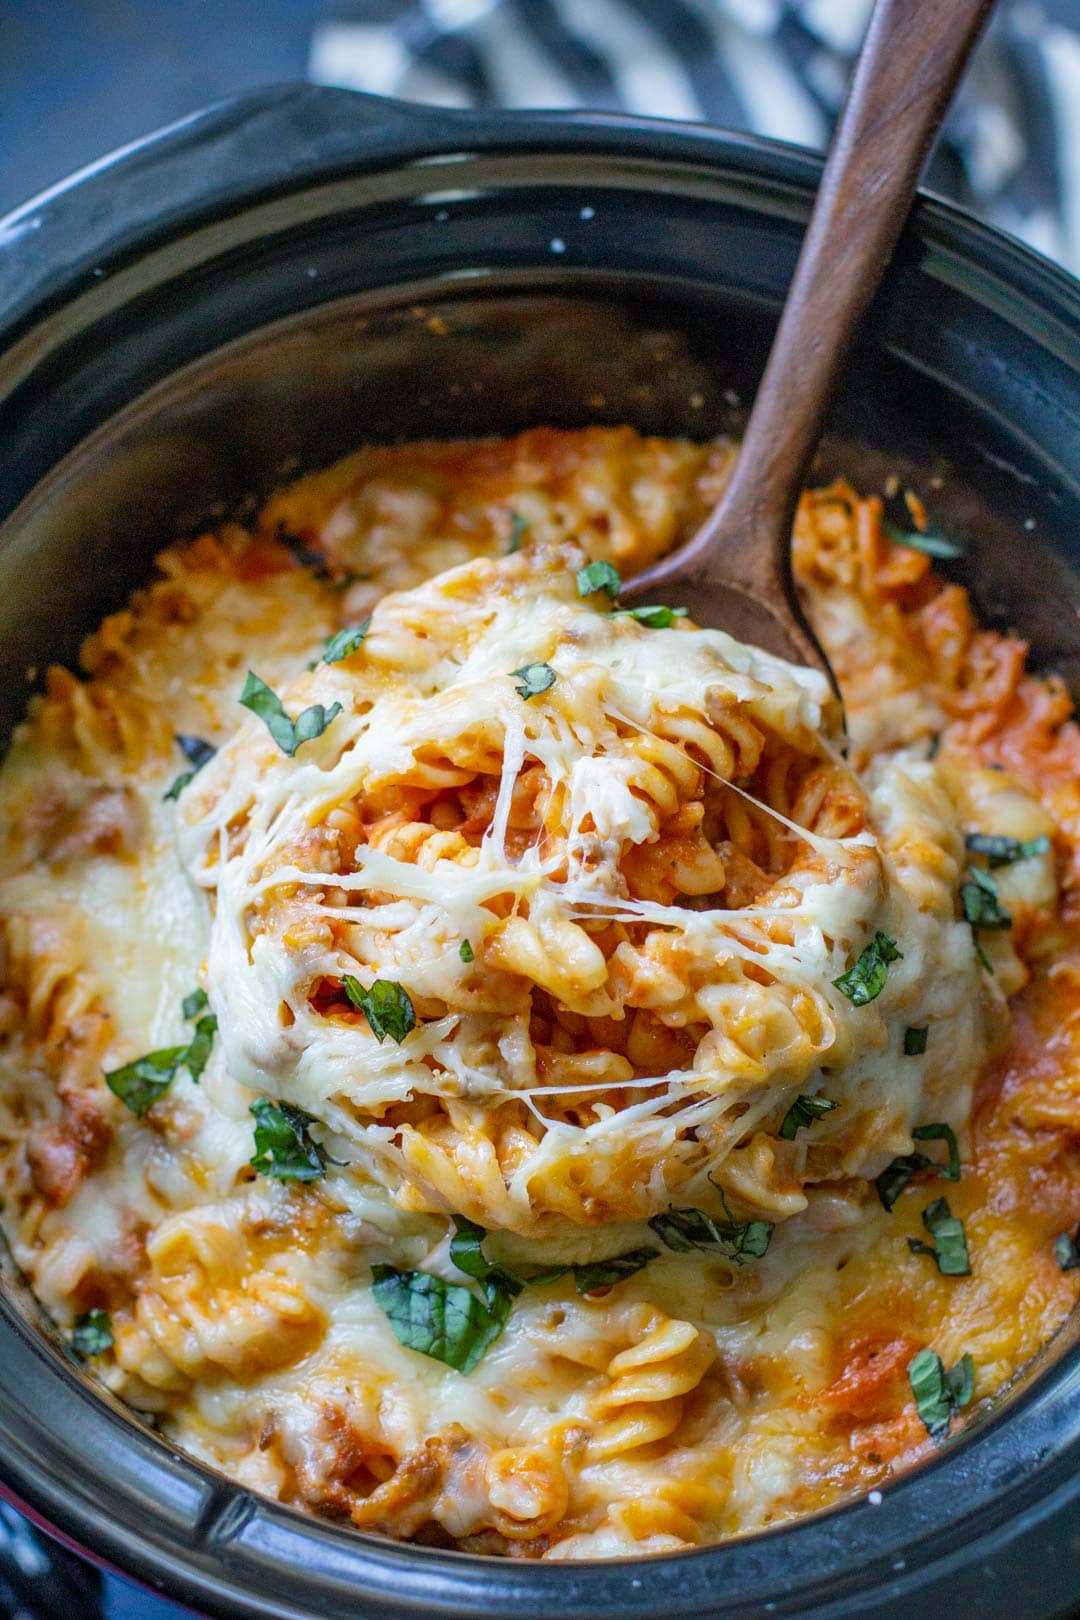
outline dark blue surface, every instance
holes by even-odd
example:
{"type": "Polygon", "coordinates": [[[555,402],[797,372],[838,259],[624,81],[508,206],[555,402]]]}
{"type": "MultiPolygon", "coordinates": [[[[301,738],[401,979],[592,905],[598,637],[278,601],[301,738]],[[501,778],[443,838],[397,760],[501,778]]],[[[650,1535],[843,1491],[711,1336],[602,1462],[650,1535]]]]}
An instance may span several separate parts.
{"type": "Polygon", "coordinates": [[[0,0],[0,214],[103,154],[229,94],[255,86],[304,78],[312,29],[325,7],[315,0],[115,0],[0,0]]]}

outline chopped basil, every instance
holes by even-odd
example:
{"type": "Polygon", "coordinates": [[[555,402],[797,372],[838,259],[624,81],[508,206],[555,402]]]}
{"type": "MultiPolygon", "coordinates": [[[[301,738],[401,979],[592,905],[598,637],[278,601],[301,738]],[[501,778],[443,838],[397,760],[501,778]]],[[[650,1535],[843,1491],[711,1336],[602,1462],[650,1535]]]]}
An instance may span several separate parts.
{"type": "Polygon", "coordinates": [[[1021,840],[1005,835],[970,833],[965,837],[965,847],[969,853],[982,854],[988,858],[991,869],[1046,853],[1050,848],[1050,841],[1046,834],[1029,840],[1021,840]]]}
{"type": "Polygon", "coordinates": [[[960,1164],[959,1147],[955,1133],[949,1125],[942,1123],[933,1123],[914,1128],[912,1135],[915,1140],[943,1140],[947,1144],[949,1156],[947,1165],[942,1165],[918,1151],[896,1158],[876,1179],[876,1186],[882,1206],[889,1212],[915,1173],[924,1170],[933,1170],[945,1179],[957,1182],[960,1178],[960,1164]]]}
{"type": "Polygon", "coordinates": [[[896,942],[881,931],[877,931],[851,968],[832,982],[855,1006],[862,1006],[875,999],[885,987],[889,963],[903,959],[896,942]]]}
{"type": "MultiPolygon", "coordinates": [[[[110,1090],[140,1117],[153,1105],[169,1086],[180,1068],[186,1067],[192,1080],[198,1084],[209,1058],[218,1024],[216,1015],[206,1013],[198,1019],[193,1037],[187,1045],[157,1050],[104,1075],[110,1090]]],[[[205,990],[197,989],[184,998],[181,1008],[184,1019],[191,1020],[209,1004],[205,990]]]]}
{"type": "Polygon", "coordinates": [[[923,1349],[915,1355],[908,1367],[909,1380],[918,1413],[929,1434],[934,1437],[948,1433],[954,1412],[966,1406],[972,1398],[974,1381],[974,1362],[971,1354],[965,1354],[951,1370],[946,1372],[941,1358],[930,1349],[923,1349]]]}
{"type": "Polygon", "coordinates": [[[516,511],[511,511],[510,516],[510,529],[506,555],[515,554],[521,547],[530,526],[529,520],[516,511]]]}
{"type": "Polygon", "coordinates": [[[576,582],[579,595],[584,598],[599,591],[606,592],[612,599],[618,595],[622,583],[620,574],[613,564],[605,560],[596,560],[582,567],[577,571],[576,582]]]}
{"type": "Polygon", "coordinates": [[[178,1066],[186,1067],[193,1082],[198,1083],[209,1059],[213,1043],[213,1038],[218,1028],[218,1020],[214,1014],[207,1014],[197,1020],[194,1036],[185,1050],[178,1066]]]}
{"type": "Polygon", "coordinates": [[[461,961],[466,964],[470,964],[474,962],[475,958],[474,950],[469,939],[464,939],[459,948],[459,956],[461,961]]]}
{"type": "Polygon", "coordinates": [[[71,1339],[72,1348],[81,1356],[90,1357],[101,1355],[113,1346],[114,1338],[110,1316],[104,1309],[96,1308],[76,1316],[71,1339]]]}
{"type": "Polygon", "coordinates": [[[953,1216],[946,1198],[938,1198],[923,1211],[923,1223],[934,1239],[932,1246],[914,1238],[908,1238],[908,1245],[913,1253],[926,1254],[934,1258],[941,1274],[951,1276],[970,1275],[971,1269],[964,1226],[961,1218],[953,1216]]]}
{"type": "Polygon", "coordinates": [[[1080,1225],[1074,1236],[1065,1231],[1055,1239],[1053,1250],[1055,1258],[1061,1270],[1065,1271],[1080,1268],[1080,1225]]]}
{"type": "Polygon", "coordinates": [[[361,645],[367,636],[371,622],[370,616],[357,625],[344,628],[326,639],[322,656],[322,663],[329,664],[339,662],[353,654],[361,645]]]}
{"type": "Polygon", "coordinates": [[[593,1262],[568,1263],[530,1272],[519,1279],[528,1286],[544,1286],[572,1275],[578,1293],[584,1295],[605,1287],[613,1286],[644,1268],[660,1252],[652,1248],[645,1247],[593,1262]]]}
{"type": "Polygon", "coordinates": [[[484,1300],[467,1287],[451,1284],[436,1276],[420,1271],[401,1272],[388,1265],[373,1266],[373,1295],[388,1318],[396,1339],[405,1347],[434,1358],[466,1375],[477,1365],[487,1348],[501,1335],[513,1303],[509,1294],[494,1284],[486,1287],[484,1300]]]}
{"type": "Polygon", "coordinates": [[[888,523],[883,523],[882,528],[890,540],[897,544],[921,551],[935,559],[944,560],[954,560],[964,555],[965,549],[961,543],[936,534],[917,531],[904,531],[888,523]]]}
{"type": "Polygon", "coordinates": [[[877,1176],[875,1183],[880,1202],[887,1212],[891,1212],[895,1204],[914,1174],[923,1169],[931,1168],[933,1162],[918,1152],[896,1158],[877,1176]]]}
{"type": "Polygon", "coordinates": [[[724,1219],[718,1221],[698,1208],[670,1208],[666,1213],[650,1218],[649,1226],[667,1247],[678,1253],[719,1247],[726,1257],[740,1264],[764,1255],[769,1245],[773,1229],[772,1223],[758,1220],[742,1222],[734,1221],[724,1200],[724,1219]]]}
{"type": "Polygon", "coordinates": [[[249,1108],[256,1121],[254,1136],[255,1154],[249,1162],[260,1173],[274,1179],[306,1182],[320,1179],[325,1173],[325,1156],[321,1148],[311,1138],[309,1128],[316,1121],[306,1112],[287,1103],[260,1097],[249,1108]]]}
{"type": "Polygon", "coordinates": [[[217,751],[215,747],[200,737],[188,734],[175,734],[175,741],[196,771],[202,769],[215,755],[217,751]]]}
{"type": "Polygon", "coordinates": [[[974,930],[1003,930],[1012,927],[1012,918],[1000,903],[996,882],[987,870],[971,867],[969,879],[961,885],[960,898],[965,917],[974,930]]]}
{"type": "Polygon", "coordinates": [[[780,1137],[786,1140],[793,1140],[799,1129],[813,1124],[815,1120],[838,1106],[835,1102],[822,1098],[799,1094],[785,1115],[779,1130],[780,1137]]]}
{"type": "Polygon", "coordinates": [[[569,1263],[522,1274],[515,1274],[488,1260],[482,1246],[487,1234],[485,1230],[462,1216],[454,1215],[455,1233],[450,1242],[450,1258],[460,1271],[491,1288],[502,1289],[514,1298],[524,1286],[542,1286],[572,1274],[578,1293],[586,1294],[602,1287],[612,1286],[637,1272],[657,1256],[658,1251],[648,1246],[592,1262],[569,1263]]]}
{"type": "Polygon", "coordinates": [[[961,1169],[959,1147],[956,1135],[952,1127],[945,1123],[932,1123],[915,1127],[912,1132],[913,1139],[917,1141],[940,1140],[946,1143],[948,1151],[948,1162],[944,1167],[931,1160],[931,1166],[944,1178],[954,1182],[960,1179],[961,1169]]]}
{"type": "Polygon", "coordinates": [[[905,1031],[903,1041],[903,1049],[904,1055],[912,1056],[924,1054],[927,1048],[928,1036],[928,1026],[919,1027],[909,1026],[905,1031]]]}
{"type": "Polygon", "coordinates": [[[650,1247],[641,1247],[599,1261],[576,1264],[571,1267],[577,1292],[584,1295],[603,1287],[611,1286],[631,1276],[644,1267],[658,1255],[658,1251],[650,1247]]]}
{"type": "Polygon", "coordinates": [[[520,1279],[488,1259],[483,1250],[483,1243],[488,1234],[485,1229],[461,1215],[453,1215],[455,1230],[450,1242],[450,1257],[453,1264],[466,1275],[491,1287],[505,1291],[511,1298],[520,1293],[526,1279],[520,1279]]]}
{"type": "Polygon", "coordinates": [[[521,684],[516,685],[515,689],[522,698],[528,699],[540,694],[552,687],[556,679],[556,673],[547,662],[534,662],[510,672],[512,676],[521,676],[521,684]]]}
{"type": "Polygon", "coordinates": [[[470,1277],[481,1280],[488,1276],[492,1268],[492,1264],[483,1253],[482,1245],[487,1233],[485,1229],[462,1215],[453,1215],[455,1231],[450,1241],[450,1259],[456,1267],[470,1277]]]}
{"type": "Polygon", "coordinates": [[[186,1045],[152,1052],[115,1070],[105,1072],[104,1077],[109,1088],[137,1117],[142,1117],[171,1084],[180,1065],[188,1050],[186,1045]]]}
{"type": "Polygon", "coordinates": [[[412,1001],[402,986],[395,981],[380,978],[373,981],[369,989],[365,989],[355,977],[345,974],[342,985],[350,1002],[365,1015],[372,1033],[380,1045],[387,1036],[400,1045],[416,1025],[417,1020],[412,1001]]]}
{"type": "Polygon", "coordinates": [[[174,739],[193,768],[177,776],[162,797],[167,801],[175,801],[203,767],[215,756],[217,750],[210,744],[201,738],[186,734],[176,734],[174,739]]]}
{"type": "Polygon", "coordinates": [[[276,693],[250,670],[238,701],[263,720],[275,742],[286,755],[293,756],[301,745],[320,736],[341,711],[341,704],[336,702],[327,710],[322,704],[312,705],[302,711],[295,721],[289,717],[276,693]]]}
{"type": "Polygon", "coordinates": [[[649,628],[658,629],[670,628],[677,620],[686,617],[688,610],[682,607],[672,608],[661,605],[643,605],[638,607],[619,609],[612,616],[629,618],[649,628]]]}

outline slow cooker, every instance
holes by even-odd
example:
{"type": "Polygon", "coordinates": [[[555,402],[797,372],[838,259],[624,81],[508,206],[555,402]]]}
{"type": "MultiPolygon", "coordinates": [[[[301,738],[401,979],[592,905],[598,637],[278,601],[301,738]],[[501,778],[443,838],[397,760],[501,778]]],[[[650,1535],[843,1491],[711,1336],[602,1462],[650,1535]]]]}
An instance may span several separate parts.
{"type": "MultiPolygon", "coordinates": [[[[299,85],[258,93],[190,118],[80,173],[0,223],[0,725],[6,735],[47,662],[72,659],[84,633],[144,577],[164,540],[247,510],[278,481],[333,459],[361,442],[607,422],[696,437],[737,429],[763,363],[820,173],[819,160],[795,148],[702,128],[602,114],[462,114],[299,85]]],[[[912,1617],[944,1612],[993,1620],[1052,1620],[1080,1595],[1080,1320],[1068,1323],[1010,1389],[922,1467],[866,1499],[716,1548],[645,1560],[571,1564],[497,1560],[386,1542],[262,1500],[180,1455],[96,1386],[67,1354],[7,1264],[0,1308],[0,1487],[17,1505],[62,1538],[207,1615],[282,1620],[373,1616],[608,1617],[912,1617]]],[[[874,487],[895,472],[926,498],[936,520],[968,541],[957,571],[989,621],[1027,636],[1036,666],[1080,677],[1080,287],[1057,268],[954,208],[922,197],[853,356],[815,468],[874,487]]]]}

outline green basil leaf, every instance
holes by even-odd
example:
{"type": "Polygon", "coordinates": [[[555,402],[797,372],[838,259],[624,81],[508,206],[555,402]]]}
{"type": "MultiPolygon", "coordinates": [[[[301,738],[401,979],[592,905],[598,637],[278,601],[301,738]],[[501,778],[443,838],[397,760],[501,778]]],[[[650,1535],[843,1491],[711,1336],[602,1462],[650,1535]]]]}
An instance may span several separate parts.
{"type": "Polygon", "coordinates": [[[326,639],[322,656],[322,663],[333,664],[351,656],[362,644],[366,637],[370,628],[371,621],[370,617],[357,625],[344,628],[326,639]]]}
{"type": "Polygon", "coordinates": [[[175,734],[175,741],[195,771],[199,771],[215,757],[217,749],[203,738],[188,734],[175,734]]]}
{"type": "MultiPolygon", "coordinates": [[[[191,1041],[186,1045],[153,1052],[105,1075],[107,1086],[140,1118],[169,1086],[180,1068],[186,1067],[193,1082],[198,1082],[209,1058],[218,1024],[215,1014],[207,1013],[199,1018],[191,1041]]],[[[184,1018],[191,1021],[209,1005],[205,990],[197,989],[183,999],[181,1009],[184,1018]]]]}
{"type": "Polygon", "coordinates": [[[175,777],[166,792],[162,795],[163,801],[177,801],[180,795],[193,780],[197,773],[193,771],[187,771],[179,774],[175,777]]]}
{"type": "Polygon", "coordinates": [[[71,1341],[72,1348],[81,1356],[90,1357],[101,1355],[114,1345],[114,1337],[109,1313],[103,1309],[95,1308],[77,1316],[74,1323],[71,1341]]]}
{"type": "Polygon", "coordinates": [[[1012,918],[1000,902],[995,881],[987,871],[972,867],[968,879],[960,887],[960,898],[965,918],[975,930],[1002,930],[1012,927],[1012,918]]]}
{"type": "Polygon", "coordinates": [[[181,1005],[182,1015],[187,1020],[196,1019],[208,1006],[208,997],[205,990],[198,988],[186,996],[181,1005]]]}
{"type": "Polygon", "coordinates": [[[933,1162],[923,1154],[916,1152],[909,1155],[900,1156],[891,1162],[877,1177],[875,1183],[880,1202],[886,1211],[890,1212],[914,1174],[921,1170],[933,1168],[933,1162]]]}
{"type": "Polygon", "coordinates": [[[462,941],[459,950],[459,956],[461,961],[466,964],[471,964],[475,959],[475,954],[470,941],[466,939],[462,941]]]}
{"type": "Polygon", "coordinates": [[[388,1035],[399,1046],[416,1026],[417,1020],[412,1001],[402,986],[394,980],[376,979],[367,991],[354,976],[344,975],[343,986],[350,1002],[366,1016],[371,1031],[380,1045],[388,1035]]]}
{"type": "Polygon", "coordinates": [[[961,1409],[969,1404],[973,1396],[975,1364],[971,1353],[965,1353],[955,1366],[945,1374],[946,1384],[954,1409],[961,1409]]]}
{"type": "Polygon", "coordinates": [[[936,1123],[914,1128],[912,1135],[915,1140],[944,1140],[948,1146],[949,1156],[947,1165],[941,1165],[918,1151],[897,1158],[875,1179],[880,1201],[886,1211],[890,1211],[914,1174],[923,1170],[932,1170],[948,1180],[955,1181],[960,1180],[960,1160],[958,1143],[954,1132],[949,1125],[936,1123]]]}
{"type": "Polygon", "coordinates": [[[946,1199],[938,1198],[923,1211],[923,1223],[934,1239],[933,1247],[913,1238],[908,1239],[909,1248],[914,1252],[929,1255],[934,1258],[941,1274],[951,1276],[971,1275],[971,1269],[964,1225],[960,1218],[953,1216],[946,1199]]]}
{"type": "Polygon", "coordinates": [[[960,1179],[961,1165],[958,1141],[955,1133],[950,1125],[943,1123],[931,1123],[913,1128],[912,1138],[917,1141],[940,1140],[946,1143],[948,1150],[948,1164],[943,1166],[931,1160],[931,1166],[943,1177],[954,1182],[960,1179]]]}
{"type": "Polygon", "coordinates": [[[467,1375],[504,1330],[513,1301],[496,1287],[488,1287],[482,1300],[468,1287],[446,1283],[443,1279],[421,1271],[402,1272],[389,1265],[373,1266],[373,1295],[387,1316],[398,1343],[441,1362],[467,1375]]]}
{"type": "Polygon", "coordinates": [[[929,1349],[923,1349],[915,1355],[908,1367],[909,1380],[918,1413],[929,1434],[934,1437],[948,1433],[954,1412],[967,1405],[972,1398],[974,1382],[974,1362],[970,1354],[965,1354],[953,1369],[946,1373],[941,1357],[929,1349]]]}
{"type": "Polygon", "coordinates": [[[304,742],[313,740],[322,734],[341,710],[341,703],[334,703],[328,710],[321,704],[312,705],[303,711],[294,722],[287,714],[277,694],[253,672],[249,671],[239,701],[262,720],[282,752],[291,757],[304,742]]]}
{"type": "Polygon", "coordinates": [[[658,1256],[659,1251],[648,1247],[642,1247],[600,1260],[575,1264],[571,1263],[550,1267],[521,1277],[520,1281],[530,1287],[543,1286],[572,1275],[578,1294],[586,1295],[605,1287],[611,1287],[635,1274],[658,1256]]]}
{"type": "Polygon", "coordinates": [[[725,1218],[719,1221],[698,1208],[670,1208],[666,1213],[650,1218],[649,1226],[667,1247],[676,1252],[688,1252],[719,1247],[726,1257],[740,1264],[764,1255],[769,1245],[773,1229],[772,1224],[764,1221],[736,1222],[724,1202],[725,1218]]]}
{"type": "Polygon", "coordinates": [[[485,1229],[461,1215],[453,1215],[455,1230],[450,1242],[450,1257],[453,1264],[465,1274],[477,1280],[484,1280],[493,1268],[483,1252],[482,1245],[487,1234],[485,1229]]]}
{"type": "Polygon", "coordinates": [[[600,1288],[612,1286],[635,1274],[658,1255],[658,1251],[649,1247],[643,1247],[601,1260],[574,1265],[571,1269],[574,1276],[576,1290],[580,1294],[588,1294],[600,1288]]]}
{"type": "Polygon", "coordinates": [[[521,676],[521,683],[516,685],[515,689],[522,698],[528,699],[540,694],[552,687],[556,679],[556,673],[549,664],[542,662],[534,662],[510,672],[512,676],[521,676]]]}
{"type": "Polygon", "coordinates": [[[104,1077],[109,1088],[137,1117],[142,1117],[168,1088],[187,1052],[187,1046],[180,1046],[149,1053],[115,1070],[105,1072],[104,1077]]]}
{"type": "Polygon", "coordinates": [[[610,561],[596,560],[578,569],[576,576],[577,591],[581,597],[586,597],[599,591],[603,591],[613,598],[618,595],[622,581],[618,570],[610,561]]]}
{"type": "Polygon", "coordinates": [[[928,1039],[928,1026],[918,1027],[909,1026],[905,1031],[903,1042],[903,1053],[908,1056],[921,1055],[926,1052],[928,1039]]]}
{"type": "Polygon", "coordinates": [[[325,1157],[321,1148],[311,1138],[309,1128],[316,1121],[306,1112],[287,1103],[260,1097],[249,1108],[256,1121],[254,1136],[255,1154],[249,1162],[260,1173],[274,1179],[306,1182],[320,1179],[325,1173],[325,1157]]]}
{"type": "Polygon", "coordinates": [[[286,755],[294,754],[297,746],[293,722],[287,714],[277,694],[253,672],[248,671],[239,702],[264,721],[274,740],[286,755]]]}
{"type": "Polygon", "coordinates": [[[521,1274],[517,1280],[530,1287],[544,1286],[573,1274],[575,1268],[573,1264],[566,1263],[521,1274]]]}
{"type": "Polygon", "coordinates": [[[885,987],[888,965],[903,958],[895,941],[881,931],[877,931],[851,968],[832,982],[855,1006],[862,1006],[875,999],[885,987]]]}
{"type": "Polygon", "coordinates": [[[218,750],[201,738],[186,734],[176,734],[175,740],[193,768],[177,776],[162,797],[167,801],[175,801],[195,776],[215,755],[218,750]]]}
{"type": "Polygon", "coordinates": [[[524,1282],[489,1260],[483,1250],[483,1242],[488,1234],[483,1228],[460,1215],[453,1215],[455,1230],[450,1242],[450,1257],[453,1264],[466,1275],[478,1281],[489,1283],[513,1297],[520,1293],[524,1282]]]}
{"type": "Polygon", "coordinates": [[[643,605],[636,607],[619,609],[614,612],[613,617],[627,617],[651,629],[662,629],[669,628],[678,620],[687,616],[687,608],[672,608],[661,605],[643,605]]]}
{"type": "Polygon", "coordinates": [[[956,560],[965,554],[965,547],[961,543],[936,534],[917,531],[903,531],[888,523],[883,523],[882,528],[890,540],[897,544],[921,551],[935,559],[944,560],[956,560]]]}
{"type": "Polygon", "coordinates": [[[835,1102],[822,1098],[800,1094],[785,1115],[779,1130],[780,1137],[786,1140],[793,1140],[799,1129],[813,1124],[815,1120],[838,1106],[835,1102]]]}
{"type": "Polygon", "coordinates": [[[314,740],[323,734],[335,717],[343,711],[340,702],[336,702],[327,709],[323,704],[312,705],[302,711],[293,723],[295,739],[294,753],[303,743],[314,740]]]}
{"type": "Polygon", "coordinates": [[[184,1050],[177,1066],[187,1067],[191,1080],[195,1083],[199,1082],[211,1053],[214,1036],[218,1028],[218,1020],[214,1014],[206,1014],[198,1020],[192,1040],[184,1050]]]}
{"type": "Polygon", "coordinates": [[[1028,840],[1021,840],[1005,835],[996,835],[977,833],[968,833],[965,838],[965,848],[970,853],[985,855],[988,859],[991,869],[1047,853],[1050,848],[1050,839],[1045,835],[1028,840]]]}
{"type": "Polygon", "coordinates": [[[469,1277],[512,1298],[517,1296],[524,1286],[542,1286],[573,1274],[577,1291],[583,1294],[614,1285],[634,1274],[658,1256],[658,1250],[644,1247],[592,1262],[563,1264],[524,1274],[514,1274],[488,1259],[482,1247],[488,1234],[482,1227],[460,1215],[453,1215],[455,1230],[450,1243],[450,1257],[454,1265],[469,1277]]]}
{"type": "Polygon", "coordinates": [[[510,516],[510,530],[506,555],[515,554],[520,548],[530,527],[529,520],[516,511],[511,511],[510,516]]]}
{"type": "Polygon", "coordinates": [[[1073,1236],[1067,1232],[1060,1234],[1055,1240],[1053,1247],[1054,1256],[1061,1270],[1065,1271],[1080,1268],[1080,1225],[1073,1236]]]}

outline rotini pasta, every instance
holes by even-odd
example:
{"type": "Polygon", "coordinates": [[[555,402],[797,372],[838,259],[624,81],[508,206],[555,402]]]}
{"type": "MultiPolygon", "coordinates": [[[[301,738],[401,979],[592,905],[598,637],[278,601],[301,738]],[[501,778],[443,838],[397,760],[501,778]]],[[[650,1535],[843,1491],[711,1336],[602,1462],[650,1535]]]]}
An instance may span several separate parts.
{"type": "Polygon", "coordinates": [[[1061,684],[1027,673],[1023,643],[979,627],[965,592],[882,527],[882,499],[838,483],[803,497],[794,532],[794,570],[844,689],[850,756],[825,681],[660,608],[634,616],[618,609],[618,583],[690,534],[724,483],[732,449],[597,429],[363,451],[272,496],[250,532],[234,525],[162,552],[157,577],[87,641],[80,674],[51,669],[0,772],[0,1221],[19,1267],[105,1383],[196,1455],[254,1489],[378,1532],[479,1553],[550,1559],[672,1552],[783,1521],[880,1481],[934,1444],[908,1368],[925,1349],[970,1373],[974,1400],[992,1396],[1063,1320],[1080,1278],[1080,1175],[1070,1148],[1080,1124],[1080,740],[1061,684]]]}

